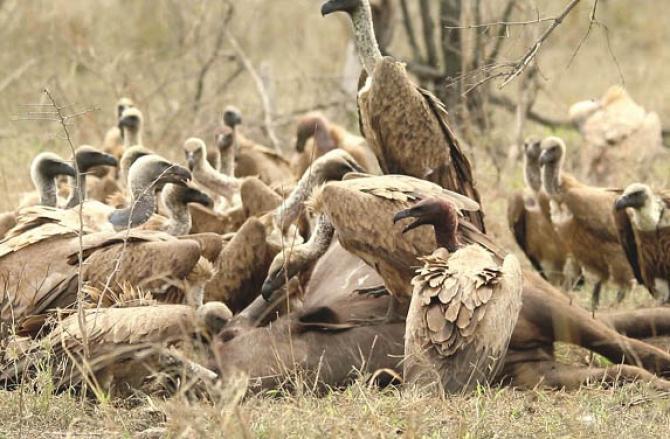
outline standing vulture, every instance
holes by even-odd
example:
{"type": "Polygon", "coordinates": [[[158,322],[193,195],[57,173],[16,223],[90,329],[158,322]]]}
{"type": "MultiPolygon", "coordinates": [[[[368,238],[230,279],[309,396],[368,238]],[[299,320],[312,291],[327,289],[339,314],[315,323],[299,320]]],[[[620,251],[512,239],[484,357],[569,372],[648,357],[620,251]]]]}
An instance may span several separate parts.
{"type": "Polygon", "coordinates": [[[598,305],[602,284],[610,279],[619,289],[617,299],[621,301],[634,285],[634,276],[618,239],[618,234],[612,213],[612,207],[617,197],[618,191],[589,186],[580,182],[571,175],[562,171],[566,148],[564,141],[557,137],[548,137],[541,142],[542,152],[539,162],[543,168],[543,180],[545,189],[551,199],[551,220],[558,234],[570,252],[585,271],[593,273],[597,278],[592,297],[592,302],[594,309],[598,305]]]}
{"type": "Polygon", "coordinates": [[[538,159],[541,153],[540,139],[530,138],[524,142],[524,173],[527,190],[514,192],[508,201],[508,223],[517,244],[523,251],[534,268],[546,279],[556,286],[572,287],[572,278],[565,273],[568,255],[567,250],[551,223],[550,214],[550,203],[548,195],[542,190],[541,171],[538,159]]]}
{"type": "Polygon", "coordinates": [[[107,131],[104,138],[102,147],[103,151],[114,156],[117,160],[120,159],[124,151],[124,140],[123,133],[119,125],[123,112],[128,108],[135,107],[134,102],[129,98],[123,97],[118,100],[115,110],[116,125],[107,131]]]}
{"type": "Polygon", "coordinates": [[[340,148],[348,152],[362,167],[366,173],[378,175],[382,173],[375,155],[370,149],[365,139],[349,132],[345,128],[331,122],[322,114],[318,112],[313,112],[300,117],[297,124],[295,149],[297,153],[292,162],[293,171],[296,176],[301,176],[312,162],[330,150],[340,148]]]}
{"type": "Polygon", "coordinates": [[[507,255],[503,260],[478,244],[462,245],[457,236],[460,211],[448,200],[430,197],[409,209],[400,211],[394,216],[394,223],[407,217],[416,219],[404,228],[403,233],[422,225],[433,225],[436,243],[439,247],[432,255],[421,258],[424,264],[412,281],[413,291],[406,322],[404,372],[405,381],[435,390],[434,386],[439,385],[442,391],[449,393],[469,392],[479,385],[489,384],[501,368],[521,307],[522,277],[520,265],[515,256],[507,255]]]}
{"type": "Polygon", "coordinates": [[[670,299],[670,221],[666,213],[670,205],[670,193],[654,193],[649,186],[637,182],[628,186],[615,203],[615,218],[619,232],[619,238],[637,280],[646,287],[651,294],[662,303],[667,303],[670,299]]]}
{"type": "MultiPolygon", "coordinates": [[[[463,194],[479,203],[480,197],[476,189],[472,169],[447,121],[447,113],[442,102],[428,92],[419,88],[407,75],[405,65],[381,54],[375,37],[369,0],[329,0],[320,8],[323,16],[340,10],[349,14],[353,24],[356,47],[368,77],[358,96],[360,117],[363,134],[377,157],[383,172],[389,174],[404,174],[428,180],[448,189],[463,194]]],[[[465,213],[475,226],[484,231],[483,212],[478,211],[465,213]]]]}

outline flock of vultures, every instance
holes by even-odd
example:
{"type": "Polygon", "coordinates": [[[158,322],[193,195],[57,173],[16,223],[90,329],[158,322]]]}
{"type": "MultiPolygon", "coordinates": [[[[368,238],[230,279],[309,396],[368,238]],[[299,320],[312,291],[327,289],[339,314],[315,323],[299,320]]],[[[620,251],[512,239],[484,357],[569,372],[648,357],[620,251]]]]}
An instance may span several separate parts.
{"type": "MultiPolygon", "coordinates": [[[[637,380],[670,391],[670,353],[644,339],[670,333],[670,274],[668,198],[637,182],[619,190],[588,186],[565,171],[566,146],[562,138],[527,139],[523,151],[527,190],[510,198],[509,227],[535,270],[524,270],[518,259],[487,234],[485,213],[470,162],[449,125],[443,104],[408,78],[404,65],[379,53],[368,0],[328,0],[321,13],[346,12],[351,19],[365,79],[358,93],[361,136],[349,132],[315,112],[298,119],[296,153],[292,161],[244,136],[243,116],[233,107],[226,108],[218,131],[184,141],[185,166],[160,157],[142,142],[143,115],[129,98],[118,101],[118,125],[110,129],[100,149],[82,145],[70,161],[48,152],[36,156],[29,171],[36,191],[25,196],[17,210],[0,215],[1,342],[0,379],[4,388],[13,388],[47,368],[57,390],[95,386],[106,391],[133,392],[160,378],[165,382],[217,382],[242,371],[255,391],[290,385],[295,374],[304,374],[324,389],[343,386],[362,375],[381,385],[399,381],[433,392],[460,393],[491,383],[521,387],[576,388],[589,382],[607,385],[637,380]],[[624,312],[595,313],[602,285],[611,282],[623,297],[637,281],[660,302],[657,307],[624,312]],[[608,359],[611,365],[600,367],[560,363],[554,356],[555,341],[581,346],[608,359]],[[565,293],[582,275],[595,276],[592,311],[580,307],[565,293]]],[[[593,101],[574,110],[584,122],[605,104],[593,101]]],[[[625,92],[616,88],[608,99],[626,98],[625,92]]]]}

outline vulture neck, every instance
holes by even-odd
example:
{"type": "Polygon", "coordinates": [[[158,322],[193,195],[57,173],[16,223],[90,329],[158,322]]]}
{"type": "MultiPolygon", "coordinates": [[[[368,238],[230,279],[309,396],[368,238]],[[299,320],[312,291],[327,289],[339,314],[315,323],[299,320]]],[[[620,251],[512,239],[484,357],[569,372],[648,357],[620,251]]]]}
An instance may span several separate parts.
{"type": "Polygon", "coordinates": [[[638,209],[632,209],[632,217],[631,219],[637,229],[643,231],[655,231],[660,223],[663,215],[664,207],[663,201],[655,196],[648,199],[644,206],[638,209]]]}
{"type": "Polygon", "coordinates": [[[164,203],[169,217],[169,221],[165,231],[172,236],[181,236],[186,235],[190,232],[192,225],[192,219],[187,204],[179,200],[174,196],[169,196],[164,198],[164,203]]]}
{"type": "Polygon", "coordinates": [[[201,183],[206,188],[230,201],[233,197],[235,192],[239,190],[239,182],[233,177],[219,172],[212,167],[203,155],[198,162],[196,162],[193,172],[195,179],[201,183]]]}
{"type": "Polygon", "coordinates": [[[75,184],[75,179],[69,176],[69,181],[71,189],[71,193],[66,205],[66,208],[72,208],[78,205],[85,199],[86,195],[86,173],[82,171],[78,174],[77,182],[75,184]]]}
{"type": "Polygon", "coordinates": [[[235,132],[233,132],[233,144],[227,148],[223,149],[224,148],[219,149],[220,155],[220,165],[219,170],[220,172],[229,176],[234,176],[235,158],[237,154],[238,146],[237,137],[235,132]]]}
{"type": "MultiPolygon", "coordinates": [[[[155,208],[155,196],[153,182],[138,184],[133,190],[133,194],[129,207],[122,209],[118,209],[111,213],[109,220],[117,231],[136,227],[142,225],[154,214],[155,208]]],[[[136,185],[131,182],[131,187],[136,185]]]]}
{"type": "Polygon", "coordinates": [[[439,247],[446,248],[450,253],[454,253],[456,251],[462,246],[458,239],[453,227],[449,227],[439,224],[434,225],[435,236],[435,240],[439,247]]]}
{"type": "Polygon", "coordinates": [[[300,214],[304,202],[311,194],[315,186],[323,180],[319,175],[318,169],[314,169],[313,163],[303,175],[294,189],[285,201],[277,209],[274,216],[275,224],[283,230],[287,230],[288,226],[294,222],[300,214]]]}
{"type": "Polygon", "coordinates": [[[123,131],[124,147],[129,147],[137,145],[142,145],[141,133],[139,128],[131,129],[123,126],[123,131]]]}
{"type": "Polygon", "coordinates": [[[382,61],[382,55],[379,49],[374,32],[371,8],[368,1],[362,1],[360,6],[351,14],[352,23],[354,32],[355,43],[361,62],[369,76],[372,77],[373,72],[377,62],[382,61]]]}
{"type": "Polygon", "coordinates": [[[322,214],[317,219],[317,223],[315,231],[307,242],[301,246],[301,253],[306,264],[307,263],[311,263],[317,260],[328,250],[334,234],[334,227],[328,218],[322,214]]]}
{"type": "Polygon", "coordinates": [[[560,195],[561,190],[562,178],[562,173],[561,169],[563,163],[562,158],[558,163],[550,164],[544,166],[543,171],[543,178],[545,189],[549,195],[552,197],[560,195]]]}
{"type": "Polygon", "coordinates": [[[537,193],[541,191],[542,187],[542,178],[539,163],[535,160],[530,161],[527,157],[525,158],[524,175],[527,186],[534,192],[537,193]]]}
{"type": "Polygon", "coordinates": [[[57,207],[57,190],[56,183],[54,178],[48,178],[40,175],[35,183],[40,195],[40,204],[44,206],[53,207],[57,207]]]}

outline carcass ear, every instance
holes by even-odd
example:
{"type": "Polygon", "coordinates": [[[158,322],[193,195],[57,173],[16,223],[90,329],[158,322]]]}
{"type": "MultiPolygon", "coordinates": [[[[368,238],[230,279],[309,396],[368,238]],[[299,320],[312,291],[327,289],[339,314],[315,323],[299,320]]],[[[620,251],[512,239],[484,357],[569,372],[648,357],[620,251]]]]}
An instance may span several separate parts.
{"type": "Polygon", "coordinates": [[[295,322],[294,330],[300,333],[310,331],[326,331],[330,332],[335,331],[340,331],[349,329],[355,326],[349,322],[343,321],[337,313],[331,308],[325,306],[308,309],[299,315],[295,322]]]}

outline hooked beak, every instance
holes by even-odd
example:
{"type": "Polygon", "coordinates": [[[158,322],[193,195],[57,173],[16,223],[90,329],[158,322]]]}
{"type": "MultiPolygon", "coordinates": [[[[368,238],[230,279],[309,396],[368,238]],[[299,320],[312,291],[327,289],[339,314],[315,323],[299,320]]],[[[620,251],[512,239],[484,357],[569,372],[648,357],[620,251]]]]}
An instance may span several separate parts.
{"type": "Polygon", "coordinates": [[[402,232],[403,234],[420,226],[426,224],[425,220],[422,216],[418,215],[415,208],[411,208],[397,212],[394,216],[393,219],[394,224],[403,219],[408,218],[416,218],[416,220],[410,223],[403,228],[402,232]]]}
{"type": "Polygon", "coordinates": [[[199,204],[206,207],[213,207],[213,200],[206,194],[200,191],[193,190],[188,199],[188,202],[191,203],[199,204]]]}
{"type": "Polygon", "coordinates": [[[302,153],[303,152],[305,148],[306,140],[304,137],[300,136],[296,139],[296,141],[295,148],[298,153],[302,153]]]}
{"type": "Polygon", "coordinates": [[[282,266],[274,275],[269,275],[265,280],[262,286],[261,290],[261,294],[263,298],[266,302],[271,302],[273,294],[276,290],[280,288],[284,285],[285,275],[285,271],[282,266]]]}
{"type": "Polygon", "coordinates": [[[52,170],[54,175],[63,175],[72,177],[76,177],[76,169],[71,165],[65,162],[54,162],[52,166],[52,170]]]}
{"type": "Polygon", "coordinates": [[[104,166],[118,167],[118,160],[113,155],[102,153],[99,158],[99,165],[104,166]]]}
{"type": "Polygon", "coordinates": [[[186,186],[186,185],[191,179],[191,172],[185,168],[177,165],[173,165],[166,171],[161,179],[163,183],[170,183],[182,186],[186,186]]]}
{"type": "Polygon", "coordinates": [[[191,171],[193,171],[195,167],[195,158],[193,154],[194,153],[187,153],[187,156],[186,154],[188,169],[191,171]]]}
{"type": "Polygon", "coordinates": [[[614,209],[618,211],[628,208],[639,208],[643,206],[643,201],[633,195],[623,195],[618,198],[615,202],[614,209]]]}

